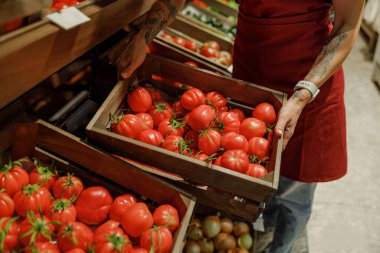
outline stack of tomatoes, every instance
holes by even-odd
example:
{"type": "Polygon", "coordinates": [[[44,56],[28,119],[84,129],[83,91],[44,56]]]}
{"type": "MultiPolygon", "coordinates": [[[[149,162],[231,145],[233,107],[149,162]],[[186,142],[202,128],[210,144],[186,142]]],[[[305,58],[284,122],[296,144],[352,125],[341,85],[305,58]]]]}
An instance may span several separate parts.
{"type": "Polygon", "coordinates": [[[272,128],[276,120],[276,113],[272,105],[268,103],[262,103],[256,106],[251,117],[247,117],[241,109],[228,109],[227,104],[227,99],[219,93],[214,91],[205,94],[197,88],[191,88],[182,94],[179,99],[169,103],[169,99],[165,100],[162,92],[156,88],[139,86],[128,93],[127,100],[130,113],[112,118],[112,128],[115,133],[139,140],[148,144],[161,147],[167,150],[185,155],[255,177],[260,177],[268,173],[262,164],[269,158],[273,133],[272,128]]]}
{"type": "Polygon", "coordinates": [[[33,170],[28,174],[21,166],[21,162],[17,161],[6,165],[0,170],[0,186],[2,190],[0,194],[0,252],[23,251],[29,253],[33,252],[48,253],[68,252],[73,253],[87,252],[104,253],[115,252],[128,253],[169,252],[173,244],[172,234],[179,225],[179,217],[176,209],[170,205],[162,205],[156,208],[152,214],[146,203],[137,201],[133,195],[127,194],[119,196],[114,199],[106,188],[102,186],[94,186],[86,188],[78,177],[70,174],[59,177],[56,172],[43,163],[36,161],[33,170]]]}

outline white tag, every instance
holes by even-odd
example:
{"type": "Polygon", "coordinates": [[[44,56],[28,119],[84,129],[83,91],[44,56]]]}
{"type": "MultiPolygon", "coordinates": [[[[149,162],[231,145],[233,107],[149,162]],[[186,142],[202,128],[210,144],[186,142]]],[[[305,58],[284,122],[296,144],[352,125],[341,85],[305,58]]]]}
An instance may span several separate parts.
{"type": "Polygon", "coordinates": [[[68,30],[74,27],[89,21],[91,19],[88,17],[76,8],[74,7],[68,7],[70,8],[65,8],[57,12],[52,13],[48,15],[47,16],[48,19],[62,28],[66,30],[68,30]]]}
{"type": "Polygon", "coordinates": [[[228,68],[227,70],[231,73],[233,72],[233,65],[231,64],[228,68]]]}
{"type": "Polygon", "coordinates": [[[257,221],[253,223],[254,230],[258,231],[263,232],[265,231],[264,224],[264,220],[262,216],[262,213],[257,220],[255,220],[257,221]]]}

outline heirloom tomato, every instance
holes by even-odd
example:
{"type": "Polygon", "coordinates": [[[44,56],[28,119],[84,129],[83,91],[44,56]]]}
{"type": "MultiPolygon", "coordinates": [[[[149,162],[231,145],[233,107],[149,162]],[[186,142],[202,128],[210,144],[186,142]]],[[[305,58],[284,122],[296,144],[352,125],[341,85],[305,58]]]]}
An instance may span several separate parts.
{"type": "Polygon", "coordinates": [[[49,219],[50,220],[54,221],[58,221],[61,223],[54,226],[59,229],[60,225],[76,221],[77,216],[77,212],[75,207],[73,205],[70,200],[66,199],[58,199],[51,202],[51,203],[47,209],[45,213],[45,214],[49,219]]]}
{"type": "Polygon", "coordinates": [[[252,113],[252,117],[253,117],[260,120],[264,122],[266,126],[270,126],[274,124],[276,120],[276,112],[274,108],[271,104],[267,103],[259,103],[254,109],[252,113]]]}
{"type": "Polygon", "coordinates": [[[232,109],[228,111],[231,112],[236,113],[241,123],[245,118],[245,115],[243,111],[240,109],[232,109]]]}
{"type": "Polygon", "coordinates": [[[213,48],[209,46],[203,46],[200,52],[202,55],[208,58],[217,58],[218,52],[213,48]]]}
{"type": "Polygon", "coordinates": [[[195,131],[191,129],[188,131],[187,131],[184,137],[184,140],[189,144],[189,148],[193,149],[198,147],[198,133],[195,131]]]}
{"type": "Polygon", "coordinates": [[[191,88],[193,89],[188,90],[184,93],[182,95],[180,99],[180,102],[183,108],[184,108],[187,110],[192,110],[198,106],[201,105],[205,104],[205,98],[204,93],[200,90],[196,88],[191,88]]]}
{"type": "Polygon", "coordinates": [[[245,174],[256,178],[259,178],[267,174],[268,173],[264,166],[258,164],[254,164],[250,163],[248,169],[245,174]]]}
{"type": "Polygon", "coordinates": [[[130,253],[149,253],[146,249],[140,248],[133,248],[130,253]]]}
{"type": "Polygon", "coordinates": [[[270,145],[268,141],[268,140],[265,139],[260,137],[254,137],[250,139],[248,143],[248,149],[247,154],[253,156],[257,157],[260,160],[264,160],[268,158],[269,158],[270,145]]]}
{"type": "Polygon", "coordinates": [[[13,215],[15,208],[15,204],[13,200],[6,192],[1,192],[0,190],[0,218],[6,217],[10,217],[13,215]]]}
{"type": "Polygon", "coordinates": [[[172,42],[173,41],[173,37],[170,35],[166,33],[163,33],[159,36],[162,38],[172,42]]]}
{"type": "Polygon", "coordinates": [[[240,129],[240,134],[244,135],[247,138],[248,142],[251,138],[256,137],[262,137],[264,136],[266,132],[266,128],[265,123],[255,118],[246,118],[241,122],[240,129]]]}
{"type": "Polygon", "coordinates": [[[61,251],[66,252],[78,248],[88,252],[88,250],[93,241],[93,237],[94,237],[93,233],[89,227],[83,223],[79,222],[71,222],[73,223],[68,223],[62,226],[59,230],[57,236],[57,244],[61,251]]]}
{"type": "Polygon", "coordinates": [[[248,170],[249,160],[248,156],[244,151],[240,150],[228,150],[223,154],[220,163],[221,161],[221,166],[238,172],[244,173],[248,170]]]}
{"type": "Polygon", "coordinates": [[[173,110],[169,104],[165,102],[158,102],[160,103],[155,103],[151,109],[150,109],[149,113],[152,117],[153,118],[154,126],[156,127],[164,120],[168,118],[171,118],[174,112],[173,111],[173,110]]]}
{"type": "Polygon", "coordinates": [[[76,248],[72,249],[66,252],[67,253],[87,253],[87,251],[85,251],[79,248],[76,248]]]}
{"type": "Polygon", "coordinates": [[[18,240],[18,228],[19,228],[16,222],[17,218],[17,217],[12,218],[8,217],[2,217],[4,218],[0,218],[0,252],[10,252],[17,246],[18,240]]]}
{"type": "Polygon", "coordinates": [[[199,153],[197,154],[193,157],[199,160],[209,162],[207,163],[212,164],[212,160],[208,155],[201,153],[199,153]]]}
{"type": "Polygon", "coordinates": [[[170,135],[166,137],[161,147],[167,150],[169,150],[176,153],[184,154],[184,155],[188,154],[188,147],[186,143],[181,136],[174,135],[170,135]]]}
{"type": "Polygon", "coordinates": [[[214,165],[221,166],[221,162],[222,156],[220,156],[214,161],[214,165]]]}
{"type": "Polygon", "coordinates": [[[192,51],[197,52],[197,45],[194,41],[190,40],[189,40],[185,42],[185,48],[186,48],[192,51]]]}
{"type": "Polygon", "coordinates": [[[55,183],[53,187],[53,191],[52,191],[55,198],[59,199],[60,198],[67,198],[65,199],[77,198],[84,188],[84,186],[82,182],[79,178],[72,175],[73,174],[69,174],[66,176],[60,177],[55,183]]]}
{"type": "Polygon", "coordinates": [[[173,43],[174,43],[182,47],[185,47],[186,41],[184,38],[180,37],[174,37],[173,39],[173,43]]]}
{"type": "Polygon", "coordinates": [[[153,119],[151,115],[147,113],[139,113],[135,115],[137,116],[136,117],[140,118],[142,123],[142,129],[145,130],[149,129],[153,129],[154,125],[153,119]]]}
{"type": "Polygon", "coordinates": [[[112,123],[112,128],[115,133],[131,138],[135,138],[140,134],[143,129],[143,124],[141,119],[135,115],[131,114],[127,114],[125,115],[121,114],[116,118],[111,119],[112,123]]]}
{"type": "Polygon", "coordinates": [[[247,153],[248,150],[248,142],[246,138],[244,136],[234,132],[229,132],[222,137],[221,146],[223,149],[228,150],[240,149],[247,153]]]}
{"type": "Polygon", "coordinates": [[[232,132],[238,133],[240,128],[240,122],[238,117],[235,113],[231,112],[224,112],[220,113],[215,122],[215,125],[216,127],[223,135],[227,133],[232,132]]]}
{"type": "Polygon", "coordinates": [[[161,122],[158,127],[158,131],[164,136],[169,135],[174,135],[183,136],[184,134],[184,124],[171,117],[171,118],[166,119],[161,122]]]}
{"type": "Polygon", "coordinates": [[[220,147],[222,137],[220,133],[218,131],[211,129],[206,129],[208,130],[201,131],[198,140],[198,147],[200,151],[207,155],[211,155],[217,152],[220,147]]]}
{"type": "Polygon", "coordinates": [[[22,245],[27,246],[35,243],[42,242],[46,242],[51,241],[54,234],[54,222],[52,222],[45,216],[41,217],[38,213],[37,215],[32,211],[27,213],[27,217],[20,223],[19,236],[20,241],[22,245]]]}
{"type": "Polygon", "coordinates": [[[163,98],[163,96],[160,90],[153,87],[147,87],[146,89],[148,90],[152,98],[154,104],[155,103],[156,103],[162,100],[163,98]]]}
{"type": "Polygon", "coordinates": [[[40,186],[36,184],[32,185],[28,184],[28,185],[23,187],[20,191],[15,194],[13,199],[15,204],[15,209],[18,215],[22,217],[26,217],[28,211],[32,211],[35,213],[45,212],[49,206],[52,200],[52,197],[48,189],[40,186]]]}
{"type": "Polygon", "coordinates": [[[110,219],[116,221],[121,222],[123,216],[127,209],[133,205],[137,202],[135,197],[133,195],[129,194],[125,194],[115,198],[110,210],[110,219]]]}
{"type": "Polygon", "coordinates": [[[173,240],[171,232],[167,228],[163,227],[156,227],[158,228],[153,228],[146,231],[142,233],[140,240],[140,246],[150,252],[155,253],[166,253],[170,251],[173,245],[173,240]]]}
{"type": "Polygon", "coordinates": [[[17,192],[21,190],[22,187],[27,185],[29,182],[29,178],[28,174],[21,166],[21,161],[17,161],[13,162],[9,162],[9,164],[4,165],[0,170],[0,189],[4,188],[6,193],[8,193],[10,197],[13,197],[17,192]]]}
{"type": "Polygon", "coordinates": [[[104,234],[111,232],[123,232],[123,231],[120,226],[121,225],[120,222],[112,220],[108,220],[101,225],[96,228],[94,232],[94,240],[95,240],[99,237],[100,237],[104,234]]]}
{"type": "Polygon", "coordinates": [[[184,116],[184,115],[187,110],[181,105],[180,101],[177,101],[173,103],[172,108],[176,117],[176,118],[180,118],[184,116]]]}
{"type": "Polygon", "coordinates": [[[128,105],[132,112],[137,113],[143,113],[149,111],[152,105],[152,99],[151,95],[147,89],[143,87],[139,86],[134,90],[128,93],[127,97],[127,101],[128,105]]]}
{"type": "Polygon", "coordinates": [[[145,231],[149,229],[153,226],[153,217],[146,204],[142,203],[136,203],[136,204],[127,209],[126,213],[123,215],[122,220],[122,226],[124,230],[129,235],[136,238],[141,236],[141,234],[145,231]]]}
{"type": "Polygon", "coordinates": [[[177,209],[170,205],[166,204],[167,205],[161,205],[154,210],[153,217],[154,223],[156,226],[160,226],[167,227],[172,233],[178,227],[179,223],[179,217],[177,209]]]}
{"type": "Polygon", "coordinates": [[[54,185],[55,181],[58,179],[58,175],[54,170],[54,172],[47,166],[41,162],[37,160],[34,161],[35,166],[29,175],[29,183],[32,184],[39,184],[45,187],[49,190],[51,190],[54,185]]]}
{"type": "Polygon", "coordinates": [[[119,222],[109,220],[95,230],[94,235],[93,245],[95,253],[129,253],[132,248],[132,244],[129,239],[129,238],[119,226],[119,222]]]}
{"type": "Polygon", "coordinates": [[[154,146],[158,146],[162,143],[163,139],[163,138],[162,134],[158,131],[152,129],[148,129],[141,132],[137,139],[138,140],[143,142],[154,146]]]}
{"type": "Polygon", "coordinates": [[[208,92],[205,96],[205,98],[208,104],[210,104],[216,107],[217,108],[221,108],[225,107],[227,103],[227,99],[222,95],[219,93],[215,91],[211,91],[213,92],[208,92]]]}
{"type": "Polygon", "coordinates": [[[55,245],[49,242],[39,242],[34,245],[27,248],[26,253],[60,253],[59,248],[55,245]]]}
{"type": "Polygon", "coordinates": [[[232,64],[233,63],[233,59],[231,54],[229,52],[225,51],[221,51],[220,53],[219,62],[220,63],[223,65],[228,66],[232,64]]]}
{"type": "Polygon", "coordinates": [[[208,41],[204,43],[204,46],[208,46],[218,51],[222,50],[221,49],[220,44],[218,42],[214,41],[208,41]]]}
{"type": "Polygon", "coordinates": [[[196,108],[190,112],[187,124],[194,130],[197,131],[203,130],[209,127],[211,122],[214,120],[215,114],[215,110],[213,110],[211,106],[205,105],[201,105],[196,108]]]}

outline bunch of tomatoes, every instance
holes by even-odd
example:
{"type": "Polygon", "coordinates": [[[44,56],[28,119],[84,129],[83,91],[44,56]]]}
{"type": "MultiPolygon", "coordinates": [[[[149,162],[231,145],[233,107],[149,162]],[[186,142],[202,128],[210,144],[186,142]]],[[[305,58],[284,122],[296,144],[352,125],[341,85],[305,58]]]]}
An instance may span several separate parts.
{"type": "Polygon", "coordinates": [[[55,10],[61,10],[61,9],[77,5],[80,2],[86,1],[84,0],[53,0],[53,2],[50,8],[50,9],[55,10]]]}
{"type": "Polygon", "coordinates": [[[0,172],[0,231],[0,252],[53,253],[65,252],[72,253],[90,252],[101,253],[146,253],[150,252],[165,253],[171,250],[173,243],[172,234],[179,225],[179,218],[177,210],[172,205],[160,205],[152,213],[145,203],[137,201],[133,195],[129,194],[118,196],[114,199],[106,188],[102,186],[85,187],[79,178],[71,174],[59,177],[55,170],[36,160],[35,165],[29,174],[21,167],[21,161],[11,162],[3,167],[0,172]]]}
{"type": "Polygon", "coordinates": [[[191,88],[184,92],[179,98],[171,103],[164,93],[153,87],[138,86],[126,96],[130,114],[121,114],[111,119],[111,126],[113,131],[118,134],[141,141],[145,143],[188,156],[254,177],[261,177],[268,173],[266,169],[262,164],[269,158],[273,133],[272,128],[276,120],[276,113],[272,105],[268,103],[261,103],[254,108],[251,117],[247,117],[241,109],[228,109],[227,104],[227,98],[215,91],[204,93],[196,88],[191,88]]]}

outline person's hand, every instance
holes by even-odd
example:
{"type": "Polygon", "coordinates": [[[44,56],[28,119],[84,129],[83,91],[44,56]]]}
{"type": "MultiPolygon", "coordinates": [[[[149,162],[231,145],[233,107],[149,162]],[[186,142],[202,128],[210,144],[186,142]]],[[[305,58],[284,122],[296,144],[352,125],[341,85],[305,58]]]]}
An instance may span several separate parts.
{"type": "Polygon", "coordinates": [[[282,150],[285,150],[289,140],[292,136],[294,132],[297,122],[303,109],[310,99],[311,97],[311,93],[304,89],[300,89],[302,90],[297,90],[285,104],[281,109],[278,116],[278,120],[275,129],[275,134],[280,137],[283,136],[283,143],[282,150]]]}

